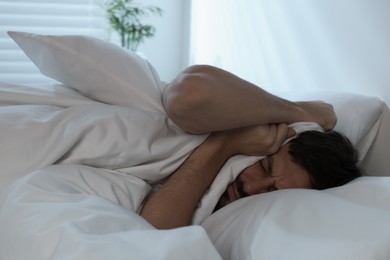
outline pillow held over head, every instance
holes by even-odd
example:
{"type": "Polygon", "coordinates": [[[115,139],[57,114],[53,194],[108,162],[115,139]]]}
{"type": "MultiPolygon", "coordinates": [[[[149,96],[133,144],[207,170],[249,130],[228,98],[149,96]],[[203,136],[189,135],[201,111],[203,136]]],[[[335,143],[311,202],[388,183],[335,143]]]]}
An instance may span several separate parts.
{"type": "Polygon", "coordinates": [[[41,73],[66,85],[70,86],[78,90],[86,97],[109,104],[129,106],[134,106],[148,111],[163,112],[164,110],[161,101],[161,96],[163,84],[160,80],[154,68],[145,60],[133,53],[112,43],[88,36],[69,35],[63,36],[41,35],[23,32],[8,32],[9,36],[16,42],[36,66],[40,69],[41,73]]]}

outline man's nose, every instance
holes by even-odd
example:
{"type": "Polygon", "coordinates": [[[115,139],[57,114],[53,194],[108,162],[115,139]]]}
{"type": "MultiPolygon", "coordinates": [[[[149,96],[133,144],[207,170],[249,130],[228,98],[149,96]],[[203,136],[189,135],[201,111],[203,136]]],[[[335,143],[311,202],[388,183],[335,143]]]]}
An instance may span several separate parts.
{"type": "Polygon", "coordinates": [[[254,195],[269,192],[273,190],[273,182],[272,178],[268,178],[260,181],[250,180],[245,181],[243,184],[243,191],[248,195],[254,195]]]}

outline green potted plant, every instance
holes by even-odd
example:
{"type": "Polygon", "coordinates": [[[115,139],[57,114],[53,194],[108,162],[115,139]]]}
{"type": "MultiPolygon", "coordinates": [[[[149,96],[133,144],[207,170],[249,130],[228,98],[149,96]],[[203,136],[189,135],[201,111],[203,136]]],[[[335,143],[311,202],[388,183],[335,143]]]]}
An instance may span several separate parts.
{"type": "Polygon", "coordinates": [[[106,10],[108,17],[109,22],[112,28],[119,33],[121,40],[121,46],[134,51],[136,51],[140,43],[141,43],[147,38],[154,36],[155,32],[155,28],[151,25],[142,23],[141,18],[154,14],[158,15],[162,15],[162,11],[159,7],[155,6],[142,6],[136,3],[132,0],[110,0],[106,2],[106,10]]]}

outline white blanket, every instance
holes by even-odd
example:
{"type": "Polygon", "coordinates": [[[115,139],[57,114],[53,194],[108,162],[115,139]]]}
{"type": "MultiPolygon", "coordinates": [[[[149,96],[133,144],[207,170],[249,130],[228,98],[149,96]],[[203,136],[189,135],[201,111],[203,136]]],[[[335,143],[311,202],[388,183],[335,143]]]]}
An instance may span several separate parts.
{"type": "Polygon", "coordinates": [[[142,218],[134,212],[148,190],[147,184],[136,177],[120,174],[116,171],[100,169],[77,165],[57,165],[46,167],[31,174],[14,184],[2,194],[0,201],[1,205],[0,222],[0,259],[78,259],[82,260],[93,259],[186,259],[189,254],[195,259],[221,259],[203,228],[199,226],[193,226],[166,231],[156,230],[142,218]]]}
{"type": "Polygon", "coordinates": [[[118,106],[100,103],[81,96],[78,92],[60,85],[55,86],[54,91],[16,85],[0,84],[0,109],[0,128],[1,138],[0,161],[3,170],[1,176],[1,185],[5,186],[18,178],[42,167],[54,164],[78,164],[107,169],[114,169],[119,172],[138,177],[152,184],[163,179],[173,172],[185,159],[195,147],[199,145],[206,137],[189,135],[174,125],[164,113],[147,111],[132,107],[118,106]]]}
{"type": "Polygon", "coordinates": [[[158,231],[136,214],[144,198],[150,190],[150,185],[163,179],[182,163],[192,150],[203,141],[206,136],[191,136],[179,129],[162,113],[147,111],[136,108],[104,104],[84,97],[74,90],[63,86],[30,87],[1,83],[0,88],[0,162],[2,169],[0,177],[1,188],[0,215],[0,259],[60,259],[70,257],[74,259],[135,259],[173,259],[182,259],[190,253],[197,259],[220,259],[203,228],[197,226],[168,231],[158,231]]]}

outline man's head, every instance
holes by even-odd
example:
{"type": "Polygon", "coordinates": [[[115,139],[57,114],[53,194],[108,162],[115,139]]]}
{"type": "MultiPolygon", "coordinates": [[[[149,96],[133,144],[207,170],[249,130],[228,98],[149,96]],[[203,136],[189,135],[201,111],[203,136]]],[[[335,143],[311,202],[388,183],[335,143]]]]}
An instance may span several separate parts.
{"type": "Polygon", "coordinates": [[[358,161],[358,153],[348,139],[339,133],[334,131],[325,133],[314,131],[308,131],[300,134],[277,152],[244,169],[233,183],[229,185],[227,189],[220,199],[215,209],[218,209],[240,198],[248,196],[267,192],[275,190],[291,188],[305,188],[324,189],[342,185],[362,175],[361,170],[357,165],[358,161]]]}
{"type": "Polygon", "coordinates": [[[313,188],[316,189],[325,189],[343,185],[362,175],[361,170],[358,165],[358,153],[351,143],[346,137],[335,131],[325,133],[314,131],[302,132],[297,138],[290,141],[289,152],[294,162],[300,165],[309,173],[313,188]]]}

